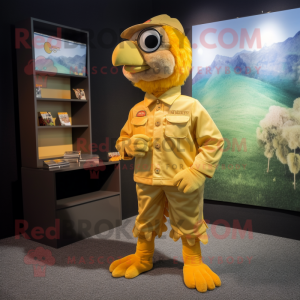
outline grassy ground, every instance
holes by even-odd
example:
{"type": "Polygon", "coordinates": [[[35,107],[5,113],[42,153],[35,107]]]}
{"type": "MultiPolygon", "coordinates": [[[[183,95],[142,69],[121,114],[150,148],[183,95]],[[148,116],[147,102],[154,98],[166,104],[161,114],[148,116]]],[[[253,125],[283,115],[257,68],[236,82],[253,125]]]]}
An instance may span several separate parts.
{"type": "Polygon", "coordinates": [[[200,81],[193,85],[193,95],[208,111],[220,130],[224,138],[228,139],[230,144],[226,143],[224,152],[217,171],[213,179],[207,181],[204,198],[208,199],[254,205],[300,211],[300,174],[298,174],[299,183],[294,191],[293,174],[289,171],[288,166],[280,163],[275,156],[270,160],[270,169],[267,174],[267,159],[263,153],[263,149],[259,148],[256,139],[256,129],[259,125],[259,121],[264,118],[270,106],[274,105],[285,107],[291,107],[296,96],[263,82],[262,81],[234,74],[213,75],[209,80],[200,81]],[[231,148],[235,137],[239,143],[245,137],[247,149],[243,148],[239,151],[237,147],[231,148]]]}
{"type": "Polygon", "coordinates": [[[57,73],[61,73],[68,74],[70,73],[70,69],[69,69],[62,65],[58,63],[54,63],[54,65],[57,69],[57,73]]]}

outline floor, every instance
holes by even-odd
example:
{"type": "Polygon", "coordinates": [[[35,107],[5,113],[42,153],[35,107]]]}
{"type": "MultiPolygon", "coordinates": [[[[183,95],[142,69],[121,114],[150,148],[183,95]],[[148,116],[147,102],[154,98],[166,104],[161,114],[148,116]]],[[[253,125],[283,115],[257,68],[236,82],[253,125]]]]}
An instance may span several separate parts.
{"type": "Polygon", "coordinates": [[[210,239],[207,245],[202,246],[204,262],[219,275],[222,281],[222,286],[203,294],[185,287],[182,277],[182,268],[181,245],[180,241],[175,242],[168,237],[168,232],[163,235],[161,239],[156,240],[155,262],[152,270],[139,276],[135,279],[113,278],[108,270],[110,262],[119,257],[134,253],[136,241],[132,236],[131,232],[135,217],[123,221],[123,226],[59,249],[54,249],[23,238],[18,239],[11,237],[0,241],[0,299],[149,299],[231,299],[300,299],[300,241],[293,240],[255,233],[251,237],[248,232],[235,230],[218,226],[210,227],[209,233],[210,239]],[[44,269],[39,268],[26,258],[27,252],[41,246],[48,251],[43,250],[49,265],[44,269]]]}

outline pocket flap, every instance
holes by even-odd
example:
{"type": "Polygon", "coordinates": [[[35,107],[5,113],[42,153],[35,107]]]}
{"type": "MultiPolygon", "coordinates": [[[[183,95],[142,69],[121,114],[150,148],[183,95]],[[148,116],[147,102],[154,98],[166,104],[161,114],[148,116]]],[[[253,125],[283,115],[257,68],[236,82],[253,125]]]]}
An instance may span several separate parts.
{"type": "Polygon", "coordinates": [[[147,121],[147,117],[134,117],[133,119],[132,117],[131,124],[138,126],[140,126],[145,125],[145,124],[147,121]]]}
{"type": "Polygon", "coordinates": [[[167,115],[166,117],[167,121],[171,122],[172,123],[187,123],[189,121],[190,117],[190,116],[174,115],[167,115]]]}

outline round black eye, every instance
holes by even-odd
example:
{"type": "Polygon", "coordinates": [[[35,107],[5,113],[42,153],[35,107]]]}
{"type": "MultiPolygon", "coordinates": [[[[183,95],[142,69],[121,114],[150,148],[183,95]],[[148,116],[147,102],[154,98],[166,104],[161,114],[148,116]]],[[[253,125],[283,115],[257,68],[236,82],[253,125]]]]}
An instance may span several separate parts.
{"type": "Polygon", "coordinates": [[[150,35],[146,37],[145,42],[145,46],[150,49],[152,49],[156,47],[159,41],[158,41],[157,37],[153,35],[150,35]]]}
{"type": "Polygon", "coordinates": [[[153,28],[148,28],[140,32],[138,39],[138,44],[142,51],[149,53],[154,52],[160,47],[162,41],[162,37],[158,31],[153,28]]]}

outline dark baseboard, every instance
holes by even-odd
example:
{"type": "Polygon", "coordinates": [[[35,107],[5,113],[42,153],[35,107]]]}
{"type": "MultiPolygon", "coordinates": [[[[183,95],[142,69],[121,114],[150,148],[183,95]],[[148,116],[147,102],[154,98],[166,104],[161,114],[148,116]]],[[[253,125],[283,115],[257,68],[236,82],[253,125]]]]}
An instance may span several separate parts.
{"type": "Polygon", "coordinates": [[[246,224],[251,226],[254,233],[255,232],[298,240],[300,240],[300,212],[289,211],[277,209],[260,207],[212,200],[205,200],[204,209],[204,216],[205,220],[209,220],[210,225],[214,223],[218,225],[229,226],[232,228],[238,228],[239,226],[243,229],[246,224]]]}

